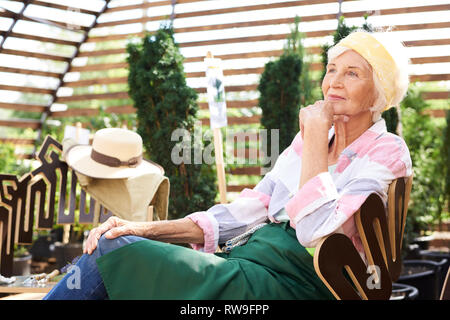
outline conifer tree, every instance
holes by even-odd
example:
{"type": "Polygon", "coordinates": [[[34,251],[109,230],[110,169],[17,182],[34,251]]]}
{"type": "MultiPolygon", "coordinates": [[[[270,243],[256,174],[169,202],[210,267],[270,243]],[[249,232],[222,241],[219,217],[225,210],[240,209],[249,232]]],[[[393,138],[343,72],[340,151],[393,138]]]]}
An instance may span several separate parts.
{"type": "Polygon", "coordinates": [[[198,108],[196,91],[187,86],[183,65],[183,58],[174,40],[172,27],[163,26],[152,35],[148,34],[138,43],[131,43],[127,46],[129,69],[128,83],[129,87],[129,94],[132,99],[137,110],[138,125],[137,132],[142,136],[148,159],[161,165],[170,181],[169,218],[180,218],[190,213],[207,209],[213,205],[216,196],[215,175],[212,167],[201,159],[199,164],[192,155],[197,147],[203,152],[203,141],[194,141],[193,135],[194,125],[198,108]],[[172,152],[180,142],[180,139],[172,141],[172,135],[176,129],[191,133],[187,140],[190,145],[182,151],[190,152],[189,156],[180,163],[173,163],[172,152]]]}

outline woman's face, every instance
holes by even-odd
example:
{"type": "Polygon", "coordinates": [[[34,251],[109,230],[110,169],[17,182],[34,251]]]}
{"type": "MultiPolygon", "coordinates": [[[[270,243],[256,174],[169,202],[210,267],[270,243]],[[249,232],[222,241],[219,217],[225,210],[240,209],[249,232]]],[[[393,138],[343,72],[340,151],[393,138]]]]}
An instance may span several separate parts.
{"type": "Polygon", "coordinates": [[[353,50],[348,50],[343,53],[329,62],[327,66],[326,74],[322,83],[322,90],[324,95],[324,99],[333,102],[334,112],[335,115],[345,115],[350,117],[358,115],[370,113],[369,107],[372,107],[375,101],[375,93],[372,72],[372,68],[365,59],[353,50]]]}

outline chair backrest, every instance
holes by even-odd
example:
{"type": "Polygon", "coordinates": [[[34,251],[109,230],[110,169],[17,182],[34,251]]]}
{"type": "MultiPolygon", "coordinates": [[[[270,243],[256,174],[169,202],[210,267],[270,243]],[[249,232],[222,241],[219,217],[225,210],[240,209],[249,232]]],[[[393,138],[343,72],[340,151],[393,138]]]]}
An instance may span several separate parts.
{"type": "Polygon", "coordinates": [[[397,280],[400,274],[402,265],[401,258],[402,241],[405,227],[406,217],[413,177],[411,176],[406,178],[400,178],[393,181],[389,187],[388,193],[387,214],[382,200],[377,194],[371,194],[356,213],[354,217],[358,232],[364,247],[367,264],[365,263],[349,238],[343,234],[335,233],[323,238],[316,248],[314,256],[314,265],[316,272],[320,278],[336,298],[346,300],[389,299],[392,291],[392,282],[397,280]]]}
{"type": "MultiPolygon", "coordinates": [[[[32,244],[33,229],[52,229],[55,223],[60,225],[69,226],[75,223],[91,225],[95,226],[107,220],[113,213],[102,205],[81,188],[75,173],[61,158],[62,150],[62,145],[50,136],[47,136],[37,156],[41,165],[32,171],[19,178],[15,175],[5,174],[0,174],[0,275],[8,277],[12,276],[14,247],[15,244],[32,244]]],[[[147,216],[148,220],[153,220],[153,203],[149,203],[147,216]]]]}

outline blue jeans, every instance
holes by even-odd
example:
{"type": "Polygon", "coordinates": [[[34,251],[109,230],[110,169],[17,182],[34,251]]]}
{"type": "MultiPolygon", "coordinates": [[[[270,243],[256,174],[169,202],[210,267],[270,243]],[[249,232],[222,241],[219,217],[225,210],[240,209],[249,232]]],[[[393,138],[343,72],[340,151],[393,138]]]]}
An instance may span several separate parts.
{"type": "Polygon", "coordinates": [[[102,300],[109,299],[96,263],[97,258],[123,246],[138,241],[145,240],[145,238],[134,236],[123,236],[110,240],[102,236],[99,240],[97,247],[91,255],[85,254],[79,259],[75,266],[70,267],[67,274],[60,280],[44,298],[44,300],[102,300]]]}

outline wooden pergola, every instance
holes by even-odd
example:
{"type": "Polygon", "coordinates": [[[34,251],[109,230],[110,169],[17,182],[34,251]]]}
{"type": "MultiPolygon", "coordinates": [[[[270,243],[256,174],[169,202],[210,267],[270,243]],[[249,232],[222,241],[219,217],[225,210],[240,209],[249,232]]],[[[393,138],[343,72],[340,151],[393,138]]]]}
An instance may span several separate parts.
{"type": "MultiPolygon", "coordinates": [[[[33,145],[40,136],[41,127],[47,120],[79,116],[96,116],[100,109],[86,105],[106,105],[106,113],[133,114],[135,110],[127,92],[126,57],[125,41],[131,37],[141,37],[146,32],[155,30],[160,22],[169,20],[173,22],[176,39],[185,57],[186,77],[189,83],[201,83],[195,88],[201,98],[206,91],[206,84],[202,86],[201,81],[205,76],[202,63],[208,50],[224,61],[224,76],[240,80],[234,83],[230,80],[225,89],[227,93],[227,108],[239,110],[257,107],[257,77],[264,71],[264,63],[269,59],[281,55],[284,41],[289,34],[289,27],[293,24],[296,15],[301,17],[300,31],[304,32],[308,41],[307,52],[316,57],[311,65],[312,71],[321,71],[322,65],[317,58],[321,51],[319,43],[334,33],[337,18],[343,14],[350,24],[361,24],[364,15],[369,14],[369,22],[381,27],[392,27],[393,32],[433,30],[436,35],[435,39],[404,40],[405,46],[418,48],[430,46],[435,54],[431,56],[418,56],[411,59],[413,65],[431,65],[450,62],[450,55],[440,55],[440,47],[450,45],[448,36],[450,4],[428,4],[421,6],[408,6],[407,2],[401,7],[373,9],[369,8],[360,9],[359,1],[315,0],[269,2],[265,1],[254,1],[251,5],[244,1],[207,1],[195,0],[137,1],[126,5],[116,0],[97,0],[93,8],[77,7],[77,1],[54,0],[9,0],[16,3],[15,9],[8,8],[0,3],[0,29],[0,73],[31,76],[52,81],[52,86],[19,85],[0,82],[0,108],[40,115],[33,118],[29,117],[0,119],[0,127],[36,130],[35,138],[0,137],[1,142],[10,142],[16,145],[33,145]],[[25,58],[29,60],[59,64],[57,68],[34,68],[2,64],[1,55],[25,58]],[[32,45],[13,47],[16,39],[35,41],[53,48],[47,52],[36,51],[32,45]],[[47,103],[27,103],[11,101],[10,94],[30,94],[47,103]],[[440,13],[441,20],[432,21],[417,19],[418,14],[440,13]],[[46,25],[51,34],[41,34],[32,27],[46,25]],[[50,9],[52,14],[48,16],[39,16],[39,10],[43,7],[50,9]],[[406,16],[408,23],[396,24],[397,18],[406,16]],[[75,18],[63,21],[66,14],[73,14],[75,18]],[[246,67],[233,67],[235,61],[246,67]],[[389,18],[389,23],[382,24],[382,18],[389,18]],[[119,76],[108,76],[113,69],[119,76]],[[83,90],[83,94],[76,94],[77,90],[83,90]],[[55,108],[66,104],[66,108],[55,108]],[[22,31],[27,26],[27,32],[22,31]]],[[[411,82],[437,82],[450,80],[450,73],[424,73],[411,75],[411,82]]],[[[257,113],[249,116],[233,116],[228,118],[229,125],[246,125],[259,123],[260,117],[257,113]]],[[[423,97],[428,100],[446,100],[450,98],[449,90],[424,91],[423,97]]],[[[259,170],[255,167],[232,169],[229,173],[237,175],[259,175],[259,170]]],[[[237,192],[252,185],[228,185],[228,191],[237,192]]],[[[444,117],[444,109],[427,110],[434,117],[444,117]]],[[[200,98],[199,107],[207,111],[209,105],[200,98]]],[[[24,158],[32,156],[25,153],[24,158]]]]}

